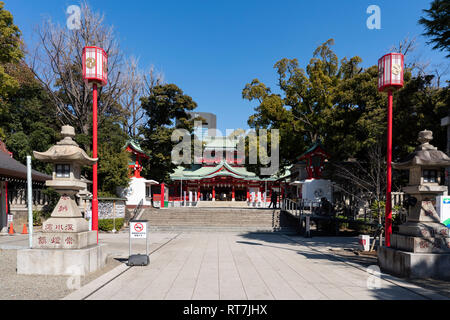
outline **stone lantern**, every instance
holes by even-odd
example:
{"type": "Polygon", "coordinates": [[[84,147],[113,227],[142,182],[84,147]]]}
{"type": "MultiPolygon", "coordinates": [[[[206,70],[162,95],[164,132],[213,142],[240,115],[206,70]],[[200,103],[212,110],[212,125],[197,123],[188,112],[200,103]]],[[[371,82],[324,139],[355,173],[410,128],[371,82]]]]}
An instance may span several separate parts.
{"type": "Polygon", "coordinates": [[[409,170],[409,184],[402,189],[409,197],[408,201],[409,209],[407,222],[399,226],[399,232],[392,234],[391,247],[380,247],[378,254],[379,262],[382,269],[403,276],[413,278],[430,278],[449,279],[450,275],[448,271],[450,267],[450,245],[449,228],[442,224],[433,204],[437,195],[447,194],[447,186],[441,185],[440,169],[450,165],[450,158],[444,153],[429,143],[432,139],[432,131],[425,130],[420,132],[418,140],[421,144],[416,150],[407,157],[404,162],[393,164],[394,169],[409,170]]]}
{"type": "Polygon", "coordinates": [[[43,223],[42,232],[33,235],[33,249],[18,251],[18,273],[27,274],[73,274],[73,264],[80,269],[79,273],[84,274],[94,271],[105,264],[107,258],[102,250],[103,245],[97,245],[97,231],[89,231],[89,223],[82,215],[80,210],[75,201],[75,196],[78,191],[86,188],[86,182],[81,180],[81,165],[87,165],[91,166],[98,160],[90,157],[72,139],[75,135],[74,127],[63,125],[61,133],[64,138],[45,152],[33,152],[36,159],[54,164],[52,180],[46,181],[46,186],[54,188],[61,196],[49,219],[43,223]]]}

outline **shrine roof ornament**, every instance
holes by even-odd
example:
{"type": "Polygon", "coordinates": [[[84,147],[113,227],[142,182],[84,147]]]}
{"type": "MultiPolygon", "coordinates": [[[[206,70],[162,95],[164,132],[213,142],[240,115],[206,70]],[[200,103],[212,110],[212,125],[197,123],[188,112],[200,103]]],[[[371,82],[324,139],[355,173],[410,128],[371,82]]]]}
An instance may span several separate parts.
{"type": "Polygon", "coordinates": [[[148,156],[145,151],[144,152],[139,143],[139,142],[133,139],[129,139],[126,143],[124,147],[122,148],[126,149],[128,148],[136,152],[141,154],[146,157],[148,157],[148,156]]]}
{"type": "Polygon", "coordinates": [[[297,157],[298,162],[299,161],[307,158],[308,155],[313,154],[319,154],[324,156],[324,158],[329,158],[330,156],[325,150],[320,139],[319,139],[306,151],[304,153],[297,157]]]}
{"type": "Polygon", "coordinates": [[[429,143],[433,139],[432,132],[433,131],[426,130],[419,132],[418,140],[421,144],[417,147],[415,151],[406,157],[403,162],[397,163],[392,164],[395,169],[403,169],[405,170],[418,165],[423,166],[430,166],[445,167],[450,166],[450,158],[443,152],[439,150],[435,147],[429,143]]]}
{"type": "Polygon", "coordinates": [[[92,165],[97,162],[98,158],[92,158],[87,155],[85,151],[80,148],[76,142],[71,139],[75,136],[75,129],[71,126],[62,126],[61,134],[64,138],[58,142],[48,150],[44,152],[39,152],[33,151],[34,157],[39,160],[46,162],[65,162],[70,161],[78,163],[84,165],[92,165]]]}

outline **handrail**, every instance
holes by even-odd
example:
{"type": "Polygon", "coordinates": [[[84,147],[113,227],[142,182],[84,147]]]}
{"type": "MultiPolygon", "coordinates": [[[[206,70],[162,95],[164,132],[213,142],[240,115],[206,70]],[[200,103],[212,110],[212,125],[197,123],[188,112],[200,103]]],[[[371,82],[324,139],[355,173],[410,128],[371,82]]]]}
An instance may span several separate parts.
{"type": "Polygon", "coordinates": [[[137,214],[140,210],[143,204],[143,200],[145,199],[141,199],[137,206],[136,207],[133,212],[133,215],[131,219],[129,220],[133,220],[135,219],[137,214]]]}
{"type": "Polygon", "coordinates": [[[303,215],[312,215],[315,208],[320,206],[320,201],[314,201],[302,199],[295,201],[294,201],[290,199],[286,198],[281,200],[281,209],[291,214],[296,217],[303,215]],[[309,208],[309,210],[307,209],[305,208],[309,208]]]}

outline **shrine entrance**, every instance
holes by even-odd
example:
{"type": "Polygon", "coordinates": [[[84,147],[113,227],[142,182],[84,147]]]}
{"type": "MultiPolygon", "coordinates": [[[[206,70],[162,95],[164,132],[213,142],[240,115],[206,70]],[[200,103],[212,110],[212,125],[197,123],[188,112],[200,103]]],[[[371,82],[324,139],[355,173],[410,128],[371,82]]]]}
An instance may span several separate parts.
{"type": "Polygon", "coordinates": [[[212,187],[201,187],[200,190],[200,200],[203,201],[212,201],[212,197],[213,189],[212,187]]]}
{"type": "Polygon", "coordinates": [[[215,201],[232,201],[232,187],[217,187],[216,185],[215,190],[215,201]]]}
{"type": "Polygon", "coordinates": [[[244,187],[240,188],[235,188],[235,201],[246,201],[247,199],[247,189],[244,187]]]}

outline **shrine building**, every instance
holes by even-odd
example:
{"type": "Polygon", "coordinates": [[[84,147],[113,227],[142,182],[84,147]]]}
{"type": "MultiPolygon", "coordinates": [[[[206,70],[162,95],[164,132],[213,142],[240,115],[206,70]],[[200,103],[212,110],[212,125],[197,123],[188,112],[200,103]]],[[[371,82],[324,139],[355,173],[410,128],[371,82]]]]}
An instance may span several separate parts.
{"type": "Polygon", "coordinates": [[[264,203],[269,203],[272,190],[277,191],[281,196],[285,189],[279,180],[291,173],[287,169],[282,176],[274,176],[259,177],[254,173],[247,170],[244,161],[244,155],[239,153],[237,146],[238,142],[238,138],[215,136],[204,136],[205,145],[202,156],[198,164],[191,165],[188,169],[180,165],[170,177],[172,181],[169,187],[168,197],[166,194],[166,200],[171,201],[181,201],[184,197],[188,202],[207,201],[242,201],[264,203]]]}

